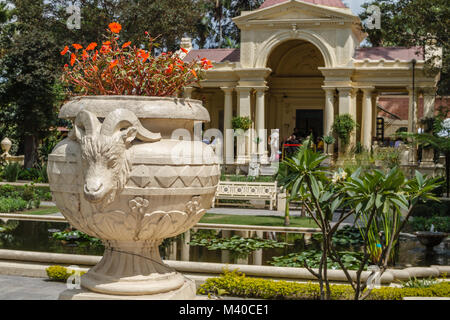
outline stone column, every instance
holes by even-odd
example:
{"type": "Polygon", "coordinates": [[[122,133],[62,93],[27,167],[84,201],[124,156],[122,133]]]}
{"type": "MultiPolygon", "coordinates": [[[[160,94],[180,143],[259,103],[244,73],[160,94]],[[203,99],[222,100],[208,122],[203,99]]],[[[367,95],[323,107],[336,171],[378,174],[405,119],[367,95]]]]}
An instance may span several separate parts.
{"type": "Polygon", "coordinates": [[[225,141],[224,146],[224,156],[225,164],[234,164],[234,136],[232,126],[233,108],[233,104],[232,97],[234,88],[229,87],[220,87],[224,92],[225,96],[224,101],[224,134],[225,141]]]}
{"type": "MultiPolygon", "coordinates": [[[[436,88],[429,87],[423,89],[423,99],[424,103],[423,118],[430,118],[434,117],[435,107],[435,102],[436,88]]],[[[420,165],[422,169],[428,168],[426,169],[433,169],[433,171],[435,167],[434,158],[434,149],[430,147],[422,149],[422,157],[420,165]]]]}
{"type": "Polygon", "coordinates": [[[418,91],[416,87],[413,91],[413,87],[409,87],[407,88],[409,95],[409,99],[408,120],[408,132],[418,133],[417,132],[417,103],[418,91]]]}
{"type": "MultiPolygon", "coordinates": [[[[247,87],[239,86],[235,88],[238,93],[238,116],[243,117],[251,117],[251,98],[250,94],[252,87],[247,87]]],[[[249,130],[245,136],[237,136],[237,163],[245,163],[249,159],[250,147],[250,139],[248,138],[249,130]]]]}
{"type": "Polygon", "coordinates": [[[325,104],[324,117],[324,134],[327,135],[331,135],[332,126],[334,121],[334,96],[336,89],[334,88],[323,88],[326,94],[325,104]]]}
{"type": "Polygon", "coordinates": [[[194,87],[186,87],[184,90],[184,98],[189,99],[193,98],[192,97],[192,94],[195,89],[194,87]]]}
{"type": "Polygon", "coordinates": [[[435,108],[435,102],[436,88],[425,88],[423,89],[424,105],[424,112],[423,117],[426,118],[430,118],[434,116],[435,108]]]}
{"type": "Polygon", "coordinates": [[[377,99],[378,93],[376,92],[372,92],[372,136],[375,137],[377,136],[376,130],[377,124],[378,109],[377,106],[377,99]]]}
{"type": "MultiPolygon", "coordinates": [[[[336,88],[328,87],[323,87],[324,90],[326,94],[325,97],[324,121],[324,135],[332,135],[332,128],[334,120],[334,105],[335,99],[334,95],[335,95],[336,88]]],[[[331,149],[331,153],[333,153],[334,147],[334,145],[328,145],[328,150],[325,150],[325,153],[328,153],[331,149]]],[[[327,148],[326,144],[323,148],[327,148]]]]}
{"type": "MultiPolygon", "coordinates": [[[[350,114],[354,121],[356,121],[356,107],[355,102],[356,90],[351,87],[341,87],[343,88],[338,88],[339,92],[339,115],[350,114]]],[[[350,141],[348,146],[346,146],[345,150],[340,149],[339,153],[341,154],[346,152],[351,149],[351,147],[355,144],[356,140],[356,130],[353,130],[350,137],[350,141]]]]}
{"type": "MultiPolygon", "coordinates": [[[[408,132],[417,133],[417,124],[418,120],[417,113],[417,105],[418,91],[416,87],[413,91],[413,87],[408,87],[407,89],[409,94],[409,98],[408,121],[408,132]]],[[[412,145],[410,149],[409,158],[410,165],[416,165],[418,160],[417,157],[417,149],[416,145],[412,145]]]]}
{"type": "Polygon", "coordinates": [[[372,95],[373,88],[362,88],[363,93],[362,110],[362,119],[361,142],[364,148],[369,151],[371,150],[372,142],[372,123],[373,125],[372,116],[373,116],[372,95]]]}
{"type": "Polygon", "coordinates": [[[266,155],[267,135],[267,131],[265,127],[265,95],[266,87],[262,87],[260,88],[255,88],[256,92],[256,107],[255,124],[256,134],[259,139],[258,148],[257,152],[261,162],[267,162],[267,159],[263,159],[266,155]]]}

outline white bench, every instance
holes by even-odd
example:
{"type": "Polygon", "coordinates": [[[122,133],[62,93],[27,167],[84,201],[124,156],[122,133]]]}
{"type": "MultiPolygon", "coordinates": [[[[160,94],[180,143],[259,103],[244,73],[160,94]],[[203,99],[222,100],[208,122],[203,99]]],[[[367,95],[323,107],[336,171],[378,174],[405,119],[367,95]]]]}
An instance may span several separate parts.
{"type": "Polygon", "coordinates": [[[222,199],[235,200],[265,200],[269,201],[270,205],[269,206],[272,211],[275,204],[276,207],[277,197],[277,182],[240,182],[224,181],[220,181],[213,202],[213,207],[220,202],[217,201],[222,199]]]}

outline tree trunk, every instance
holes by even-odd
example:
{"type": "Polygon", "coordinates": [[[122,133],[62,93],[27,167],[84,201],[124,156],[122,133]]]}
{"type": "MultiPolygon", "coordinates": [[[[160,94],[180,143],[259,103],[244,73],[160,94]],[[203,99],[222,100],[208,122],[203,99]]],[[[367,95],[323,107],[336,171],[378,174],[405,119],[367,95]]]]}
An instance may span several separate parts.
{"type": "Polygon", "coordinates": [[[24,157],[25,155],[24,163],[24,167],[27,168],[32,168],[35,163],[36,163],[37,159],[37,151],[38,145],[36,136],[28,135],[24,137],[24,157]]]}

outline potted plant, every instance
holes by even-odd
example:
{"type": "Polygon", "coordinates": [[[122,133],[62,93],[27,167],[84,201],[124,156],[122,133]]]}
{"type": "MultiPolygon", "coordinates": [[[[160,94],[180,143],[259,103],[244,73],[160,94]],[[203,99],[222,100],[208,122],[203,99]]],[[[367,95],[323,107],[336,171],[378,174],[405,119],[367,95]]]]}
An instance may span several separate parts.
{"type": "Polygon", "coordinates": [[[332,128],[332,132],[338,136],[340,144],[340,153],[344,153],[348,151],[348,147],[350,142],[351,133],[356,129],[357,125],[355,121],[350,114],[343,114],[337,116],[334,121],[332,128]]]}
{"type": "Polygon", "coordinates": [[[237,163],[244,163],[249,152],[245,152],[250,148],[249,144],[248,131],[252,126],[252,120],[247,116],[237,116],[232,119],[232,127],[235,131],[235,135],[237,138],[237,163]]]}
{"type": "MultiPolygon", "coordinates": [[[[100,294],[96,298],[106,297],[143,296],[150,299],[191,299],[195,297],[195,284],[162,262],[158,247],[164,239],[183,233],[197,223],[211,204],[219,181],[220,171],[217,158],[211,148],[200,141],[182,141],[171,136],[174,130],[181,128],[194,134],[194,122],[206,122],[210,120],[208,112],[198,100],[176,98],[186,85],[199,81],[202,72],[213,65],[206,59],[185,63],[176,53],[168,52],[153,56],[154,39],[146,32],[147,48],[134,46],[129,42],[120,42],[121,24],[110,23],[107,40],[100,44],[93,42],[84,48],[79,44],[67,45],[60,54],[69,56],[69,63],[64,66],[63,80],[73,97],[61,109],[58,117],[72,121],[73,127],[68,137],[58,144],[48,158],[48,173],[50,186],[57,205],[73,227],[93,237],[102,239],[106,250],[102,260],[81,278],[82,287],[100,294]]],[[[61,295],[62,299],[74,298],[72,292],[61,295]]]]}

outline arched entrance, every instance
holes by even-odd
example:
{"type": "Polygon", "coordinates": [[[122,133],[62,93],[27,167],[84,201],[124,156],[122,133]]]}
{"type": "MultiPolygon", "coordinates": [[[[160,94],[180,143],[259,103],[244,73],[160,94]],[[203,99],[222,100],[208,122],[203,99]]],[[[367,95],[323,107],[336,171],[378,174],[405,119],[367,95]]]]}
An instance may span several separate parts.
{"type": "Polygon", "coordinates": [[[267,110],[268,128],[279,128],[282,140],[286,138],[293,133],[296,127],[305,137],[311,130],[316,138],[323,136],[323,128],[324,124],[323,113],[325,102],[325,94],[322,88],[324,81],[324,77],[318,68],[325,66],[324,57],[318,48],[310,42],[302,40],[288,40],[277,46],[271,53],[268,59],[267,66],[273,71],[268,78],[268,106],[267,110]]]}

